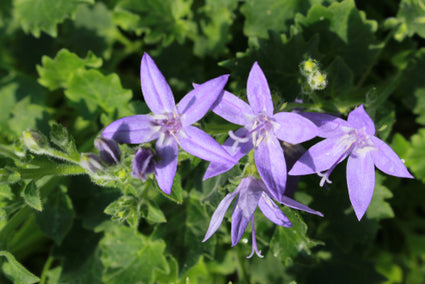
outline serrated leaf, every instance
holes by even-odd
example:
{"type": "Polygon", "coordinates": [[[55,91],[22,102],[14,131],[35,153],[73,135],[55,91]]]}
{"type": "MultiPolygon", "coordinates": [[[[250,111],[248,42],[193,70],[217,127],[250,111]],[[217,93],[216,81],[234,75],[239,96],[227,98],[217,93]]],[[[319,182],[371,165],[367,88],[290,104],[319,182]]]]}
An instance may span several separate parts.
{"type": "Polygon", "coordinates": [[[12,281],[17,284],[30,284],[35,283],[41,280],[36,276],[30,272],[16,260],[14,256],[10,253],[6,251],[0,251],[0,256],[4,256],[6,258],[6,262],[3,262],[2,269],[6,276],[12,281]]]}
{"type": "Polygon", "coordinates": [[[394,217],[394,213],[390,204],[386,200],[393,197],[392,192],[388,188],[383,185],[383,181],[386,179],[381,175],[376,173],[375,186],[373,194],[372,199],[366,212],[367,219],[377,219],[392,218],[394,217]]]}
{"type": "Polygon", "coordinates": [[[34,181],[30,181],[25,187],[23,191],[24,199],[27,204],[33,208],[39,211],[42,211],[42,204],[40,198],[40,191],[34,181]]]}
{"type": "Polygon", "coordinates": [[[66,49],[61,49],[53,59],[47,56],[42,56],[42,66],[38,65],[36,67],[40,77],[38,81],[40,84],[52,90],[60,88],[67,88],[69,83],[74,75],[79,70],[83,70],[86,68],[99,68],[102,64],[102,59],[96,57],[93,53],[89,52],[86,57],[83,59],[66,49]]]}
{"type": "Polygon", "coordinates": [[[79,5],[83,3],[93,4],[95,0],[14,0],[14,16],[21,26],[25,33],[32,33],[35,37],[39,38],[42,31],[53,37],[57,37],[57,25],[69,17],[73,17],[79,5]]]}
{"type": "Polygon", "coordinates": [[[406,161],[406,165],[411,169],[414,176],[420,179],[425,183],[425,128],[420,128],[418,133],[412,136],[411,139],[410,148],[407,155],[405,159],[406,161]]]}
{"type": "Polygon", "coordinates": [[[311,248],[320,244],[320,242],[312,240],[307,236],[307,226],[295,210],[285,207],[282,210],[292,223],[293,226],[289,228],[286,227],[276,226],[276,230],[270,242],[270,251],[275,257],[279,259],[283,262],[287,264],[292,263],[292,258],[296,257],[299,253],[303,252],[311,255],[311,248]]]}
{"type": "Polygon", "coordinates": [[[120,117],[125,116],[130,114],[127,106],[132,96],[131,90],[123,89],[118,75],[114,74],[106,76],[96,70],[80,70],[73,76],[65,93],[66,96],[83,117],[90,119],[95,114],[100,111],[105,112],[110,115],[114,115],[114,112],[118,111],[120,117]]]}
{"type": "Polygon", "coordinates": [[[164,255],[165,249],[165,244],[163,240],[154,240],[147,236],[141,234],[134,229],[123,226],[111,225],[107,230],[104,237],[100,242],[100,247],[102,252],[101,259],[105,268],[103,276],[103,280],[107,283],[136,283],[140,282],[147,283],[153,283],[155,279],[154,276],[156,271],[169,271],[168,264],[164,255]]]}
{"type": "Polygon", "coordinates": [[[425,4],[423,0],[402,0],[399,5],[399,9],[396,18],[389,18],[385,23],[386,26],[390,27],[398,25],[397,31],[394,35],[395,39],[400,41],[407,37],[411,37],[415,34],[417,34],[423,38],[425,38],[425,27],[424,23],[425,11],[425,4]]]}
{"type": "Polygon", "coordinates": [[[70,230],[72,226],[75,215],[72,203],[64,188],[60,187],[52,191],[47,198],[47,201],[44,203],[45,207],[42,212],[37,212],[36,216],[37,222],[44,233],[55,241],[56,244],[60,244],[70,230]]]}
{"type": "Polygon", "coordinates": [[[123,0],[118,2],[115,8],[118,13],[118,17],[115,17],[116,23],[120,27],[125,28],[138,34],[145,33],[144,42],[151,44],[161,42],[165,46],[169,45],[175,40],[182,44],[187,36],[193,37],[196,30],[195,23],[191,21],[192,15],[191,7],[192,5],[192,0],[162,0],[164,1],[150,0],[141,1],[135,0],[123,0]],[[127,17],[130,13],[130,22],[132,25],[129,24],[127,17]],[[123,17],[122,10],[126,16],[123,17]],[[136,21],[135,15],[138,17],[136,21]]]}

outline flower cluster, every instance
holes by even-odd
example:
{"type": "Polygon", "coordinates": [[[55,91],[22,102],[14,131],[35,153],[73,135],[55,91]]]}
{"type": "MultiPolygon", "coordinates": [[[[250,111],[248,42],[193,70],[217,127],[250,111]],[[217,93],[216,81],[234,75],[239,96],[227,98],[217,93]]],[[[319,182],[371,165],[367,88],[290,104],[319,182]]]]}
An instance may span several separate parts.
{"type": "MultiPolygon", "coordinates": [[[[122,118],[108,125],[102,132],[103,139],[111,139],[121,143],[142,144],[155,140],[155,153],[150,149],[142,147],[138,150],[133,160],[133,176],[145,180],[147,175],[154,173],[159,187],[165,194],[170,194],[177,168],[179,146],[185,151],[204,160],[211,162],[205,174],[204,180],[227,171],[237,164],[241,158],[252,151],[258,176],[262,179],[254,177],[252,173],[242,178],[236,189],[224,197],[213,215],[207,232],[203,241],[208,240],[218,229],[230,204],[236,198],[233,209],[231,234],[233,247],[238,243],[250,221],[252,225],[252,253],[262,257],[256,243],[254,220],[254,213],[258,205],[264,215],[275,224],[288,228],[292,224],[275,203],[321,216],[322,214],[290,198],[285,194],[287,187],[287,165],[280,141],[291,144],[298,144],[317,137],[327,138],[308,150],[294,165],[288,174],[294,176],[316,173],[322,177],[321,186],[326,182],[331,183],[329,177],[336,165],[348,157],[347,170],[347,180],[350,198],[357,218],[361,219],[370,203],[374,187],[374,165],[385,173],[400,177],[412,177],[398,156],[381,140],[374,136],[375,130],[373,122],[361,105],[349,114],[347,121],[330,115],[315,113],[275,112],[267,79],[257,62],[253,64],[247,82],[247,96],[249,104],[236,96],[224,90],[229,76],[223,75],[198,85],[177,104],[168,83],[149,55],[145,53],[142,58],[140,71],[142,92],[146,103],[153,114],[138,115],[122,118]],[[200,119],[210,110],[230,122],[242,126],[238,130],[229,132],[229,138],[221,145],[205,132],[192,125],[200,119]]],[[[104,149],[100,153],[103,160],[113,163],[119,160],[114,147],[106,142],[111,140],[99,140],[99,149],[104,149]]],[[[310,76],[317,75],[316,65],[305,62],[303,67],[310,76]]]]}

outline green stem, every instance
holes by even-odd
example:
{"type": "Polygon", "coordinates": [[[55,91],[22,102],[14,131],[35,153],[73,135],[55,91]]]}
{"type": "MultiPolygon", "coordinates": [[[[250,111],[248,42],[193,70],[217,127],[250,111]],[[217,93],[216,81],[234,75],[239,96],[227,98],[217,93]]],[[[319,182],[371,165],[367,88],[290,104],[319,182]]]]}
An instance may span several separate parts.
{"type": "Polygon", "coordinates": [[[4,145],[0,145],[0,155],[2,156],[16,160],[19,160],[19,157],[12,151],[5,146],[4,145]]]}
{"type": "Polygon", "coordinates": [[[79,164],[80,160],[80,156],[76,157],[71,156],[68,154],[53,148],[49,148],[48,150],[43,151],[46,155],[57,158],[63,160],[68,161],[75,164],[79,164]]]}
{"type": "Polygon", "coordinates": [[[0,249],[4,248],[5,245],[7,241],[7,238],[9,238],[12,236],[12,232],[26,220],[31,212],[31,210],[28,206],[24,206],[11,218],[3,228],[1,231],[0,238],[0,249]]]}
{"type": "Polygon", "coordinates": [[[54,258],[51,256],[49,256],[43,268],[40,279],[40,284],[45,284],[47,279],[47,273],[49,272],[51,265],[53,262],[54,258]]]}
{"type": "Polygon", "coordinates": [[[37,179],[45,176],[54,175],[76,175],[85,174],[86,172],[83,168],[78,165],[62,164],[55,164],[55,166],[53,167],[33,168],[21,169],[17,169],[20,174],[22,179],[37,179]]]}

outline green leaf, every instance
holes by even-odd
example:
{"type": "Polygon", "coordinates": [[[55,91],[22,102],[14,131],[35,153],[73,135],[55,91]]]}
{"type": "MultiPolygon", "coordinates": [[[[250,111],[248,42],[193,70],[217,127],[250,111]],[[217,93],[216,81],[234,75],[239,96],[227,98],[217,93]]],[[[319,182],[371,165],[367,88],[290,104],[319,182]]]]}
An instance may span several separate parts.
{"type": "Polygon", "coordinates": [[[99,68],[102,64],[102,59],[97,57],[91,52],[87,54],[86,58],[82,59],[75,54],[66,49],[62,49],[56,54],[56,58],[52,59],[47,56],[42,56],[42,66],[38,65],[36,66],[40,79],[37,81],[42,85],[52,90],[60,88],[66,88],[76,72],[80,70],[85,70],[85,68],[99,68]]]}
{"type": "Polygon", "coordinates": [[[34,181],[30,181],[25,187],[23,191],[24,199],[27,204],[33,208],[39,211],[42,211],[42,204],[40,198],[40,191],[34,181]]]}
{"type": "Polygon", "coordinates": [[[51,126],[50,137],[50,141],[56,145],[65,152],[69,154],[75,158],[75,160],[79,160],[80,154],[77,149],[75,143],[74,139],[70,136],[67,129],[62,125],[58,123],[52,121],[51,126]]]}
{"type": "Polygon", "coordinates": [[[101,259],[105,268],[103,276],[103,280],[107,283],[136,283],[140,282],[147,283],[154,283],[156,271],[169,271],[169,267],[164,255],[166,246],[163,240],[154,240],[147,236],[143,235],[131,228],[111,224],[108,228],[103,238],[100,242],[100,247],[102,252],[101,259]]]}
{"type": "Polygon", "coordinates": [[[412,136],[411,139],[410,148],[405,159],[407,165],[411,170],[415,177],[420,179],[425,183],[425,128],[420,128],[418,133],[412,136]]]}
{"type": "Polygon", "coordinates": [[[157,208],[157,206],[153,206],[149,201],[148,206],[148,213],[146,217],[147,220],[153,223],[163,223],[167,222],[166,218],[161,209],[157,208]]]}
{"type": "Polygon", "coordinates": [[[296,211],[287,207],[284,207],[282,210],[292,223],[292,227],[288,228],[279,226],[276,226],[276,230],[270,242],[270,252],[276,257],[288,265],[292,263],[292,259],[302,252],[306,253],[310,255],[311,253],[311,248],[317,246],[320,242],[312,240],[307,236],[307,226],[296,211]]]}
{"type": "Polygon", "coordinates": [[[208,55],[217,56],[226,52],[227,50],[226,44],[233,38],[230,29],[231,25],[235,16],[233,11],[237,8],[238,1],[234,0],[207,0],[204,6],[199,9],[199,13],[205,15],[206,19],[200,19],[201,34],[195,37],[194,50],[194,55],[204,56],[208,55]]]}
{"type": "Polygon", "coordinates": [[[16,260],[14,256],[10,253],[6,251],[0,251],[0,256],[4,256],[6,258],[6,262],[3,262],[2,269],[5,274],[13,283],[20,284],[30,284],[35,283],[41,280],[36,276],[30,272],[16,260]]]}
{"type": "Polygon", "coordinates": [[[128,104],[132,96],[131,90],[123,89],[119,78],[116,74],[113,74],[106,76],[96,70],[80,70],[73,76],[65,93],[66,97],[70,100],[71,104],[77,109],[82,116],[88,119],[92,118],[94,114],[102,111],[113,116],[115,111],[118,111],[120,117],[131,114],[128,109],[128,104]]]}
{"type": "Polygon", "coordinates": [[[425,38],[425,4],[423,0],[402,0],[399,5],[399,9],[396,18],[388,18],[384,24],[386,26],[392,28],[397,27],[396,33],[394,34],[394,38],[401,41],[406,37],[412,37],[414,34],[418,34],[420,37],[425,38]]]}
{"type": "Polygon", "coordinates": [[[367,219],[379,219],[392,218],[394,217],[394,213],[390,204],[385,200],[393,197],[392,192],[388,188],[383,185],[385,178],[381,175],[377,173],[376,175],[374,192],[373,193],[372,199],[366,212],[367,219]]]}
{"type": "Polygon", "coordinates": [[[21,26],[25,33],[32,33],[35,37],[39,38],[42,31],[53,37],[57,37],[57,25],[69,17],[73,17],[79,5],[83,3],[93,4],[95,0],[14,0],[14,16],[21,26]]]}
{"type": "Polygon", "coordinates": [[[144,33],[144,42],[151,44],[161,42],[165,46],[169,45],[175,40],[180,43],[183,43],[187,36],[193,37],[196,30],[195,24],[191,21],[192,15],[191,7],[192,5],[192,0],[162,0],[164,1],[150,0],[141,1],[135,0],[123,0],[118,2],[115,8],[116,13],[115,22],[120,27],[129,31],[133,31],[139,34],[144,33]]]}
{"type": "Polygon", "coordinates": [[[37,222],[44,233],[51,238],[57,243],[55,244],[60,244],[70,230],[72,226],[75,215],[70,197],[66,193],[66,189],[63,187],[59,187],[50,193],[48,197],[46,202],[44,203],[45,207],[43,211],[36,214],[37,222]]]}

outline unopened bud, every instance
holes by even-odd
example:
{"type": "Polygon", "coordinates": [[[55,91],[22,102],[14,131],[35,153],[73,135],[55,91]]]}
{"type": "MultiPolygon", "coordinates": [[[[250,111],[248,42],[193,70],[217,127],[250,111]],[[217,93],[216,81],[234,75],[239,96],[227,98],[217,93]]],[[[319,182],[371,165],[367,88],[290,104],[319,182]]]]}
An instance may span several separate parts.
{"type": "Polygon", "coordinates": [[[101,163],[101,159],[95,154],[91,153],[82,153],[81,155],[80,162],[80,166],[87,170],[92,171],[90,172],[95,173],[98,171],[103,170],[104,167],[103,167],[101,163]]]}
{"type": "Polygon", "coordinates": [[[132,175],[137,178],[141,179],[144,181],[146,180],[146,176],[154,172],[154,156],[153,152],[149,149],[145,148],[140,148],[136,153],[136,154],[133,160],[132,167],[132,175]]]}
{"type": "Polygon", "coordinates": [[[312,90],[322,90],[326,87],[327,83],[327,75],[318,71],[317,71],[313,73],[308,77],[308,83],[310,86],[312,90]]]}
{"type": "Polygon", "coordinates": [[[45,148],[49,146],[48,142],[47,137],[40,132],[35,130],[28,130],[23,132],[23,140],[26,147],[31,151],[37,154],[42,154],[45,152],[45,148]]]}
{"type": "Polygon", "coordinates": [[[94,142],[95,147],[98,149],[100,156],[101,159],[108,164],[112,165],[113,164],[119,164],[120,162],[121,157],[121,153],[117,143],[114,140],[105,138],[106,137],[97,137],[94,142]]]}

